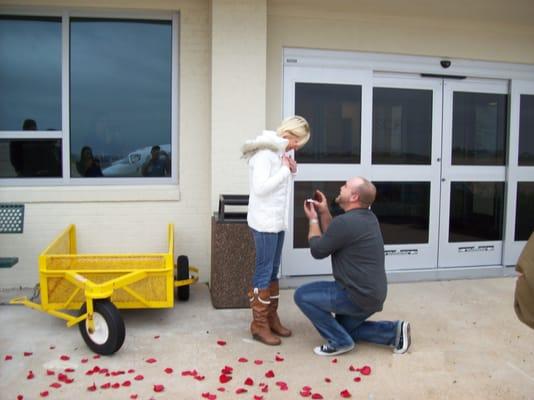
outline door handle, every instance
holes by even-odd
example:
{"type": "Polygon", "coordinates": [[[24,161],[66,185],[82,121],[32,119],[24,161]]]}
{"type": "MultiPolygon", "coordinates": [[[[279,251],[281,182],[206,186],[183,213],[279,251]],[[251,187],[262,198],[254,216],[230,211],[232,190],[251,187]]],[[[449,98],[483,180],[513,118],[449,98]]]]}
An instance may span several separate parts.
{"type": "Polygon", "coordinates": [[[446,178],[441,178],[441,181],[444,182],[446,181],[446,178]]]}

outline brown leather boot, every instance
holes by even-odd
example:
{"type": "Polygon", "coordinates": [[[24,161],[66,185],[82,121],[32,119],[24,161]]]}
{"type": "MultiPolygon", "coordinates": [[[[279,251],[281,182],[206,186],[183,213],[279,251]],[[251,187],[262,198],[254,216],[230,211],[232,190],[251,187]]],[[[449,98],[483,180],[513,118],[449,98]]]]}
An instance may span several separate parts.
{"type": "Polygon", "coordinates": [[[279,337],[274,336],[269,326],[268,319],[269,307],[270,303],[269,296],[269,289],[259,290],[257,287],[248,292],[250,302],[253,315],[253,319],[250,328],[253,338],[267,345],[280,345],[281,341],[279,337]]]}
{"type": "Polygon", "coordinates": [[[277,312],[279,300],[279,281],[272,281],[269,286],[270,296],[270,302],[268,318],[269,324],[271,331],[277,335],[284,337],[288,337],[292,334],[291,330],[287,329],[282,325],[277,312]]]}

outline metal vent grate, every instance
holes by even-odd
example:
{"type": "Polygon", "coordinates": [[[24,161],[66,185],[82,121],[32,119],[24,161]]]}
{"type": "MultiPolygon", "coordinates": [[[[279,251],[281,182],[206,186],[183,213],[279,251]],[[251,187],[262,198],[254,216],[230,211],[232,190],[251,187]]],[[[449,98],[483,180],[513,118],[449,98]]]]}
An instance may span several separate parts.
{"type": "Polygon", "coordinates": [[[24,211],[24,205],[18,204],[0,204],[0,233],[23,233],[24,211]]]}

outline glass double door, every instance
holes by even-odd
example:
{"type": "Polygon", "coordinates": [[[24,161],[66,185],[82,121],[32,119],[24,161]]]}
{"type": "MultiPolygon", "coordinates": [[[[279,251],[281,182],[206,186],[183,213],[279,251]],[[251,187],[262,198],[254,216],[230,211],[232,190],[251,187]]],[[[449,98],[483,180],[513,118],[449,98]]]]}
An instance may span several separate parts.
{"type": "Polygon", "coordinates": [[[371,71],[327,70],[294,67],[285,70],[284,93],[284,115],[298,114],[308,118],[313,135],[307,145],[296,154],[299,170],[295,180],[290,209],[290,225],[283,250],[282,273],[287,276],[331,273],[330,259],[312,260],[307,243],[308,224],[302,209],[303,202],[318,189],[326,194],[333,214],[341,212],[334,200],[345,180],[356,175],[365,176],[376,184],[378,194],[373,209],[379,219],[385,243],[386,265],[387,270],[408,270],[453,267],[499,265],[502,261],[508,95],[508,85],[505,81],[436,79],[404,74],[376,74],[371,71]]]}

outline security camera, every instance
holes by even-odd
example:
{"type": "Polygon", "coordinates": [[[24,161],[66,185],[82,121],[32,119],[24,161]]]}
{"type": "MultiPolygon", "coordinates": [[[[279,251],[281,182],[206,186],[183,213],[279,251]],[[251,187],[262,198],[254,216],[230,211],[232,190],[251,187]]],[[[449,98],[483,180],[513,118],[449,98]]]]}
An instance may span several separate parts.
{"type": "Polygon", "coordinates": [[[451,61],[449,60],[442,60],[441,59],[440,64],[443,68],[449,68],[451,65],[451,61]]]}

